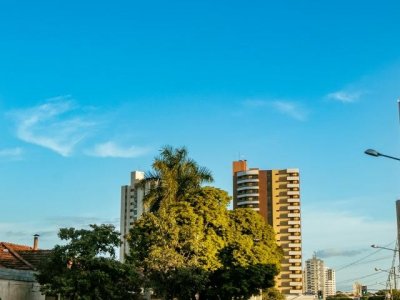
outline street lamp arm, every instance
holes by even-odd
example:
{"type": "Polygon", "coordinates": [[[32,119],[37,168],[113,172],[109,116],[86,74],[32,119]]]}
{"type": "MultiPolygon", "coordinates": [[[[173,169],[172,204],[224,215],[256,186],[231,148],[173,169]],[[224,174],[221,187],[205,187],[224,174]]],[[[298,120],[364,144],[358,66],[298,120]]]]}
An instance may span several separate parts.
{"type": "Polygon", "coordinates": [[[370,246],[373,248],[380,249],[382,249],[389,250],[397,252],[399,252],[399,249],[395,249],[379,246],[374,244],[370,246]]]}
{"type": "Polygon", "coordinates": [[[383,154],[380,154],[380,156],[386,157],[392,159],[400,161],[400,158],[395,157],[383,154]]]}
{"type": "Polygon", "coordinates": [[[400,161],[400,158],[395,157],[384,154],[381,153],[373,149],[368,149],[364,151],[364,153],[371,156],[378,157],[380,156],[392,159],[399,161],[400,161]]]}

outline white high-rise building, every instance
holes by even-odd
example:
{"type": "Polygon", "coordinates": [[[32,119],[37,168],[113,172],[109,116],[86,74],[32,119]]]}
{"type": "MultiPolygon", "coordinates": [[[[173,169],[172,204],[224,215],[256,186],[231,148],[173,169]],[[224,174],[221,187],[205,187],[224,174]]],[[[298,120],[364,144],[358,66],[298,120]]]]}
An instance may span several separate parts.
{"type": "Polygon", "coordinates": [[[307,294],[318,295],[318,291],[321,291],[324,297],[336,294],[336,285],[335,270],[329,268],[324,266],[324,261],[316,257],[315,253],[312,258],[313,259],[309,259],[305,262],[304,277],[304,293],[307,294]]]}
{"type": "Polygon", "coordinates": [[[326,296],[336,295],[336,283],[335,270],[325,267],[325,292],[326,296]]]}
{"type": "Polygon", "coordinates": [[[313,258],[306,260],[305,264],[304,275],[304,293],[307,294],[317,295],[320,290],[324,295],[325,285],[325,271],[324,262],[320,259],[317,258],[315,254],[314,254],[313,258]]]}
{"type": "Polygon", "coordinates": [[[131,172],[131,180],[130,185],[126,185],[121,187],[121,205],[120,228],[122,242],[120,250],[120,260],[124,262],[125,255],[129,253],[129,246],[127,242],[127,236],[135,221],[142,215],[144,211],[143,200],[145,193],[145,189],[141,187],[136,186],[140,181],[144,179],[144,172],[139,171],[131,172]]]}

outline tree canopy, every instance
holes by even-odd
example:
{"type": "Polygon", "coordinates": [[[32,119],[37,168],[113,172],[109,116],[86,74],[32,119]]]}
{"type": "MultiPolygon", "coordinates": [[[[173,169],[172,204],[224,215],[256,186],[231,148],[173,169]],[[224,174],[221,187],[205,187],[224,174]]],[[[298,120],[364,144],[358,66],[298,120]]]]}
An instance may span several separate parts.
{"type": "Polygon", "coordinates": [[[147,213],[135,223],[129,238],[131,255],[127,260],[142,270],[148,287],[153,288],[157,295],[165,299],[171,299],[175,297],[179,299],[193,298],[196,293],[205,299],[227,299],[249,297],[262,289],[274,286],[274,277],[279,271],[279,263],[283,254],[275,241],[275,237],[271,227],[267,225],[258,213],[249,209],[242,209],[228,212],[226,205],[229,200],[227,193],[216,188],[204,187],[197,194],[189,198],[184,202],[178,202],[156,213],[147,213]]]}
{"type": "Polygon", "coordinates": [[[219,299],[246,298],[262,289],[272,287],[274,283],[274,276],[278,274],[282,253],[275,240],[275,236],[271,227],[267,225],[258,213],[250,209],[240,209],[229,212],[227,207],[231,199],[226,192],[212,187],[202,187],[202,183],[212,181],[211,173],[205,168],[199,167],[196,162],[189,158],[186,148],[174,149],[166,146],[153,163],[153,170],[147,174],[146,179],[141,183],[142,187],[150,184],[150,189],[145,198],[151,208],[134,225],[129,235],[130,255],[127,261],[142,271],[147,286],[152,288],[158,296],[167,299],[183,299],[194,298],[195,294],[206,299],[219,299]]]}
{"type": "MultiPolygon", "coordinates": [[[[227,208],[231,199],[226,192],[214,187],[203,187],[203,183],[212,181],[211,173],[188,157],[186,148],[165,147],[153,163],[153,169],[139,185],[147,189],[145,200],[149,208],[134,224],[128,237],[130,252],[124,264],[115,259],[115,249],[120,243],[120,236],[112,225],[90,225],[90,229],[62,228],[58,235],[66,244],[55,246],[48,260],[41,265],[37,277],[43,292],[54,295],[58,294],[69,299],[140,299],[142,288],[151,288],[160,299],[199,299],[219,300],[246,299],[260,291],[274,286],[274,277],[278,274],[282,257],[281,249],[277,245],[272,227],[267,224],[258,213],[250,209],[238,209],[230,212],[227,208]]],[[[272,300],[281,300],[273,290],[266,294],[272,300]]]]}
{"type": "Polygon", "coordinates": [[[138,299],[141,291],[140,275],[129,265],[123,264],[115,259],[115,248],[119,246],[120,242],[119,234],[112,225],[90,225],[90,229],[84,229],[64,228],[60,229],[59,234],[60,239],[66,241],[66,245],[56,245],[53,249],[47,260],[43,261],[38,270],[37,279],[41,286],[41,291],[50,295],[60,295],[72,300],[79,299],[138,299]]]}
{"type": "Polygon", "coordinates": [[[146,195],[144,201],[149,210],[153,212],[158,210],[164,201],[167,206],[172,202],[180,200],[200,188],[201,184],[214,181],[211,173],[207,168],[201,167],[192,159],[188,157],[188,152],[185,147],[179,148],[174,148],[170,146],[166,146],[160,151],[160,155],[154,159],[152,166],[152,170],[147,172],[143,181],[139,185],[143,187],[147,186],[149,190],[146,195]]]}
{"type": "Polygon", "coordinates": [[[207,187],[199,190],[197,194],[193,195],[185,201],[177,202],[161,208],[157,213],[146,213],[135,224],[131,231],[129,240],[130,244],[131,254],[128,261],[143,269],[149,284],[153,288],[163,297],[176,296],[184,290],[181,283],[176,288],[175,283],[185,280],[188,288],[199,286],[197,290],[193,291],[192,296],[205,285],[206,272],[221,268],[221,262],[218,256],[220,251],[226,244],[225,232],[228,225],[228,216],[226,208],[230,198],[224,191],[214,188],[207,187]]]}

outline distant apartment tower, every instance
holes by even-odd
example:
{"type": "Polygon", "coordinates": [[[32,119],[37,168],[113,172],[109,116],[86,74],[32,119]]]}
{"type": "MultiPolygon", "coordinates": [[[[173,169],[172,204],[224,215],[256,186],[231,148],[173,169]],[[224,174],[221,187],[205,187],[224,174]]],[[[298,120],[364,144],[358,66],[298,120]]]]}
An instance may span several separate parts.
{"type": "Polygon", "coordinates": [[[272,226],[276,234],[277,242],[283,250],[284,257],[281,263],[281,272],[277,277],[277,287],[284,295],[299,295],[303,293],[302,272],[302,252],[301,229],[300,200],[299,169],[261,170],[257,168],[247,168],[247,160],[233,161],[233,203],[234,209],[243,208],[250,208],[260,213],[268,224],[272,226]]]}
{"type": "Polygon", "coordinates": [[[326,294],[325,290],[326,288],[325,281],[326,283],[325,277],[326,275],[324,263],[321,259],[317,258],[315,253],[311,259],[306,260],[305,264],[304,275],[304,293],[307,294],[317,295],[320,290],[324,296],[326,294]]]}
{"type": "Polygon", "coordinates": [[[335,270],[325,267],[325,292],[326,296],[331,296],[336,295],[336,279],[335,270]]]}
{"type": "Polygon", "coordinates": [[[141,187],[136,186],[140,181],[144,179],[144,172],[139,171],[131,172],[131,180],[130,185],[126,185],[121,187],[121,210],[120,225],[120,229],[122,240],[120,251],[120,260],[124,262],[125,255],[129,253],[129,246],[127,242],[127,236],[134,223],[143,213],[144,209],[143,204],[143,200],[145,193],[145,189],[141,187]]]}

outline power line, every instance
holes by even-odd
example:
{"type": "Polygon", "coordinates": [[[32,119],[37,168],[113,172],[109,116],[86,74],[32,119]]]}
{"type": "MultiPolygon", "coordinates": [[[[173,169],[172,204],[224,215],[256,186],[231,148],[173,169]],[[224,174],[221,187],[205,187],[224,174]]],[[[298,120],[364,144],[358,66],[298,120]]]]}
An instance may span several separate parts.
{"type": "MultiPolygon", "coordinates": [[[[336,272],[340,271],[354,265],[360,264],[363,261],[369,257],[370,257],[380,252],[383,249],[379,249],[375,251],[374,252],[367,255],[355,261],[348,264],[342,266],[338,268],[336,268],[336,272]]],[[[393,242],[390,243],[384,247],[386,247],[390,246],[393,242]]]]}
{"type": "Polygon", "coordinates": [[[352,282],[354,281],[358,281],[358,280],[373,276],[376,275],[374,276],[378,275],[382,275],[378,272],[374,272],[374,273],[369,274],[361,277],[349,279],[338,282],[337,283],[337,284],[346,283],[350,281],[352,282]]]}

